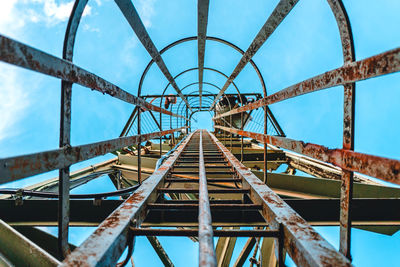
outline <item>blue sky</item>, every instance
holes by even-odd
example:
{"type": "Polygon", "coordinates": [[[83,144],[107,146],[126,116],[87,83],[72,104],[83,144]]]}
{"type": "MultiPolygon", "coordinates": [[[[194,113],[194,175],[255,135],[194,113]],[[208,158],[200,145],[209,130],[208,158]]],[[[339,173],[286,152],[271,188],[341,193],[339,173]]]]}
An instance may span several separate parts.
{"type": "MultiPolygon", "coordinates": [[[[295,83],[342,65],[342,57],[338,30],[333,16],[326,1],[302,0],[289,15],[253,58],[258,65],[266,81],[268,93],[273,93],[295,83]]],[[[58,147],[60,101],[60,80],[0,63],[0,158],[52,149],[58,147]]],[[[79,29],[76,44],[74,62],[136,95],[140,76],[150,58],[123,17],[116,4],[110,0],[90,0],[79,29]]],[[[400,74],[397,73],[357,83],[356,100],[356,151],[400,159],[399,144],[400,127],[397,121],[400,111],[400,74]]],[[[343,98],[341,86],[306,95],[275,104],[271,108],[288,137],[333,147],[341,147],[342,137],[343,98]]],[[[61,56],[64,33],[72,4],[72,0],[8,0],[0,2],[0,33],[57,56],[61,56]]],[[[357,60],[365,58],[399,46],[400,1],[392,0],[373,1],[344,0],[353,30],[357,60]]],[[[130,114],[133,106],[79,86],[74,85],[72,111],[72,145],[78,145],[117,137],[130,114]]],[[[209,18],[208,35],[224,38],[245,50],[276,5],[278,0],[264,1],[260,0],[246,1],[211,1],[209,18]]],[[[196,1],[178,0],[133,0],[158,50],[180,38],[196,35],[197,28],[196,1]]],[[[382,259],[387,260],[389,265],[396,265],[395,250],[399,248],[399,235],[387,237],[370,233],[354,235],[359,252],[354,251],[355,264],[359,266],[376,266],[374,259],[381,259],[380,254],[386,253],[382,259]],[[372,250],[376,253],[366,253],[372,250]]],[[[207,41],[206,46],[205,66],[217,68],[229,76],[240,58],[240,54],[220,44],[207,41]]],[[[162,56],[172,75],[197,65],[197,44],[193,41],[169,50],[162,56]]],[[[143,87],[143,94],[158,94],[168,83],[155,64],[150,70],[143,87]]],[[[248,65],[235,81],[242,92],[261,92],[261,87],[253,69],[248,65]]],[[[197,72],[190,72],[177,79],[179,88],[198,79],[197,72]]],[[[206,71],[203,80],[222,86],[225,81],[222,77],[206,71]]],[[[197,127],[209,128],[211,123],[209,115],[199,113],[197,127]]],[[[20,182],[19,186],[57,175],[53,172],[20,182]]],[[[105,156],[71,167],[76,170],[87,164],[104,160],[111,156],[105,156]]],[[[327,230],[323,236],[337,236],[335,230],[327,230]]],[[[205,85],[205,90],[216,92],[214,88],[205,85]]],[[[99,190],[99,185],[92,185],[93,190],[99,190]]],[[[234,92],[231,85],[227,92],[234,92]]],[[[174,93],[171,87],[166,93],[174,93]]],[[[198,89],[192,86],[190,92],[198,89]]],[[[107,184],[104,189],[111,189],[107,184]]]]}

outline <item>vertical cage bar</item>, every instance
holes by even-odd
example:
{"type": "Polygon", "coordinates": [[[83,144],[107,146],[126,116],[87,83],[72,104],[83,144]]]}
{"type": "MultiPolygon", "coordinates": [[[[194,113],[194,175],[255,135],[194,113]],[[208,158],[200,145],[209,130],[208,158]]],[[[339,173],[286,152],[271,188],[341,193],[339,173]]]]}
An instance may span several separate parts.
{"type": "MultiPolygon", "coordinates": [[[[244,153],[243,149],[244,151],[243,143],[244,139],[243,141],[243,135],[241,135],[241,162],[245,161],[244,160],[244,153]]],[[[241,129],[243,130],[244,127],[243,122],[243,116],[244,112],[241,112],[241,129]]]]}
{"type": "MultiPolygon", "coordinates": [[[[268,144],[264,143],[264,150],[263,148],[264,156],[264,183],[267,183],[267,145],[268,144]]],[[[268,106],[265,106],[264,109],[264,133],[266,136],[267,132],[267,128],[268,116],[267,110],[268,106]]]]}
{"type": "MultiPolygon", "coordinates": [[[[342,170],[342,172],[340,202],[340,246],[339,250],[349,259],[351,259],[351,228],[352,224],[351,220],[353,187],[353,179],[354,173],[351,171],[342,170]]],[[[344,87],[344,99],[343,144],[343,149],[354,150],[354,129],[355,107],[355,84],[346,84],[344,87]]]]}
{"type": "Polygon", "coordinates": [[[203,80],[204,58],[206,41],[206,37],[208,20],[209,0],[198,0],[198,39],[197,37],[198,43],[198,63],[199,85],[199,104],[201,110],[202,104],[202,96],[203,80]]]}
{"type": "Polygon", "coordinates": [[[137,122],[137,133],[139,140],[137,146],[138,155],[137,157],[137,161],[138,167],[137,165],[138,177],[138,183],[141,184],[141,116],[142,111],[140,107],[138,110],[137,122]]]}
{"type": "MultiPolygon", "coordinates": [[[[162,136],[160,136],[160,140],[159,138],[160,142],[159,146],[160,154],[160,159],[162,156],[162,136]]],[[[162,113],[160,113],[160,125],[161,129],[160,129],[162,132],[162,113]]]]}
{"type": "MultiPolygon", "coordinates": [[[[58,212],[58,253],[63,258],[67,256],[70,252],[68,241],[69,216],[70,208],[69,204],[70,176],[70,170],[68,166],[59,170],[59,189],[58,212]]],[[[68,149],[71,145],[71,112],[72,90],[72,83],[62,80],[61,83],[61,99],[60,122],[60,131],[59,144],[60,148],[68,149]]],[[[76,34],[83,12],[88,0],[76,0],[69,19],[64,39],[63,50],[63,59],[70,61],[72,61],[76,34]]]]}
{"type": "MultiPolygon", "coordinates": [[[[351,260],[351,228],[352,224],[351,220],[352,206],[353,182],[354,174],[352,171],[342,170],[340,201],[340,240],[339,251],[349,259],[351,260]]],[[[350,22],[345,8],[341,0],[327,0],[330,6],[337,22],[341,39],[344,65],[349,64],[355,61],[355,57],[354,42],[350,22]]],[[[343,123],[343,149],[353,151],[354,149],[354,139],[355,129],[354,125],[355,113],[355,83],[348,83],[343,85],[344,89],[343,123]]]]}

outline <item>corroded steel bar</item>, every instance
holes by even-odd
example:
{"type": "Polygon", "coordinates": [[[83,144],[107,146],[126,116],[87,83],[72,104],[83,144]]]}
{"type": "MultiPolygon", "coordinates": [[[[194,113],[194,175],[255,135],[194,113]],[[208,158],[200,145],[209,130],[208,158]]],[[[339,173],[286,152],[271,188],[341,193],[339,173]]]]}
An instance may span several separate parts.
{"type": "Polygon", "coordinates": [[[259,108],[260,107],[276,103],[290,98],[328,88],[346,84],[371,78],[400,71],[400,47],[380,54],[361,60],[345,64],[344,66],[324,73],[291,86],[269,96],[244,106],[232,110],[214,117],[214,120],[223,117],[259,108]]]}
{"type": "Polygon", "coordinates": [[[212,222],[207,183],[206,171],[204,162],[203,147],[203,130],[200,130],[199,133],[199,197],[199,211],[198,215],[199,227],[198,235],[199,241],[199,266],[217,266],[216,256],[214,247],[212,222]]]}
{"type": "MultiPolygon", "coordinates": [[[[59,170],[59,182],[58,221],[58,254],[65,258],[70,252],[68,241],[69,213],[69,210],[70,173],[69,166],[66,167],[59,170]]],[[[60,135],[59,144],[60,148],[66,147],[70,147],[71,121],[71,111],[72,89],[72,83],[67,81],[62,80],[61,85],[61,101],[60,124],[60,135]]],[[[88,0],[77,0],[74,5],[68,23],[64,39],[63,52],[63,59],[72,62],[73,56],[73,51],[75,43],[75,39],[79,24],[88,0]]]]}
{"type": "Polygon", "coordinates": [[[239,74],[259,49],[271,35],[296,4],[299,0],[281,0],[260,30],[257,35],[243,55],[241,59],[228,79],[221,90],[216,97],[210,108],[210,112],[212,110],[216,103],[222,95],[232,82],[239,74]]]}
{"type": "Polygon", "coordinates": [[[272,230],[277,230],[283,227],[283,234],[284,248],[288,253],[297,266],[351,266],[351,264],[343,255],[339,253],[327,242],[301,217],[291,208],[274,192],[266,185],[259,180],[251,171],[238,161],[238,160],[214,135],[210,134],[213,140],[224,154],[230,164],[241,178],[243,178],[243,187],[251,189],[250,197],[254,203],[263,205],[263,215],[272,230]]]}
{"type": "Polygon", "coordinates": [[[204,58],[206,41],[206,37],[208,20],[209,0],[198,0],[198,38],[197,36],[198,44],[198,52],[199,86],[199,106],[202,106],[202,96],[203,78],[204,58]]]}
{"type": "Polygon", "coordinates": [[[252,237],[248,239],[240,253],[238,257],[233,266],[234,267],[240,267],[244,266],[245,262],[254,246],[256,242],[256,238],[252,237]]]}
{"type": "MultiPolygon", "coordinates": [[[[98,156],[115,151],[118,149],[137,143],[139,139],[137,135],[136,136],[122,137],[105,141],[78,146],[59,149],[32,154],[8,158],[4,159],[0,159],[0,183],[4,183],[16,180],[56,169],[64,168],[66,166],[98,156]]],[[[150,140],[160,136],[166,135],[187,128],[182,126],[181,128],[145,134],[142,135],[141,140],[144,141],[150,140]]]]}
{"type": "MultiPolygon", "coordinates": [[[[332,165],[319,160],[314,159],[310,157],[289,152],[288,150],[284,152],[288,160],[287,164],[292,167],[299,170],[319,178],[324,178],[336,180],[341,180],[342,170],[338,167],[332,165]]],[[[354,181],[359,183],[372,184],[380,184],[367,178],[366,176],[358,174],[354,174],[354,181]]],[[[272,146],[272,149],[279,150],[278,148],[272,146]]]]}
{"type": "MultiPolygon", "coordinates": [[[[132,228],[133,234],[136,236],[196,236],[200,233],[198,229],[165,229],[143,228],[132,228]]],[[[224,229],[222,230],[214,230],[214,236],[217,237],[278,237],[279,232],[274,230],[246,230],[224,229]]]]}
{"type": "MultiPolygon", "coordinates": [[[[59,190],[58,223],[58,247],[60,255],[66,257],[70,252],[68,241],[69,211],[69,199],[70,183],[69,166],[59,170],[59,190]]],[[[60,148],[66,147],[70,147],[71,116],[71,107],[72,83],[67,81],[62,80],[61,106],[60,139],[60,148]]],[[[63,59],[72,62],[75,39],[80,21],[87,3],[87,0],[80,0],[75,2],[67,27],[64,40],[63,55],[63,59]]]]}
{"type": "MultiPolygon", "coordinates": [[[[263,149],[263,153],[264,159],[263,157],[264,163],[264,183],[268,184],[267,183],[267,150],[267,146],[265,143],[263,149]]],[[[264,107],[264,134],[267,134],[267,130],[268,116],[267,107],[268,106],[264,107]]],[[[243,114],[242,112],[241,114],[243,114]]],[[[243,130],[243,127],[242,128],[243,130]]],[[[242,137],[243,139],[243,136],[242,137]]]]}
{"type": "Polygon", "coordinates": [[[173,166],[182,151],[190,140],[193,133],[190,133],[186,138],[166,161],[149,177],[144,181],[140,187],[111,214],[108,218],[104,220],[94,232],[82,245],[77,248],[63,261],[62,266],[114,266],[126,247],[128,242],[128,233],[130,225],[139,226],[144,219],[145,215],[145,207],[148,202],[154,202],[156,199],[156,188],[162,186],[163,180],[167,175],[173,166]]]}
{"type": "Polygon", "coordinates": [[[187,100],[183,95],[164,62],[160,54],[149,35],[144,26],[131,0],[114,0],[118,6],[133,30],[144,47],[152,58],[156,63],[164,75],[191,111],[192,110],[187,100]]]}
{"type": "Polygon", "coordinates": [[[12,264],[12,266],[36,266],[40,267],[45,266],[57,266],[60,262],[44,250],[31,241],[23,235],[14,229],[2,220],[0,220],[0,248],[1,254],[5,256],[12,264]]]}
{"type": "Polygon", "coordinates": [[[204,133],[200,129],[199,152],[199,213],[198,217],[199,223],[199,229],[198,233],[199,241],[199,266],[216,266],[216,257],[214,248],[213,235],[212,223],[210,206],[207,185],[207,180],[205,166],[204,162],[202,134],[204,133]]]}
{"type": "Polygon", "coordinates": [[[131,94],[125,91],[113,84],[96,75],[81,68],[68,61],[51,55],[21,43],[1,35],[0,36],[0,60],[11,64],[35,71],[61,79],[67,82],[80,84],[81,85],[111,96],[132,104],[140,106],[144,108],[176,117],[184,117],[148,103],[142,99],[131,94]]]}
{"type": "Polygon", "coordinates": [[[270,144],[290,150],[298,153],[303,154],[322,161],[327,162],[346,170],[360,173],[393,183],[400,184],[400,161],[396,160],[352,151],[343,149],[332,149],[319,145],[282,137],[267,135],[219,126],[214,126],[217,128],[255,139],[260,142],[270,144]]]}
{"type": "MultiPolygon", "coordinates": [[[[348,259],[351,259],[350,249],[351,247],[351,221],[352,205],[353,183],[354,173],[351,171],[343,170],[341,180],[341,193],[340,197],[341,201],[340,218],[340,246],[339,251],[343,253],[348,259]]],[[[328,0],[329,4],[337,22],[341,39],[344,64],[347,64],[355,61],[355,56],[354,43],[349,19],[344,6],[341,0],[328,0]]],[[[355,83],[344,84],[344,103],[343,126],[343,149],[348,150],[354,150],[354,139],[355,135],[354,131],[355,109],[355,83]]]]}
{"type": "Polygon", "coordinates": [[[141,184],[141,145],[142,140],[141,129],[141,109],[138,109],[137,124],[137,133],[138,137],[137,148],[138,155],[137,156],[137,175],[138,183],[141,184]]]}
{"type": "Polygon", "coordinates": [[[154,236],[147,236],[147,238],[150,243],[164,265],[166,267],[173,267],[174,265],[166,252],[163,248],[161,244],[158,239],[154,236]]]}
{"type": "MultiPolygon", "coordinates": [[[[185,209],[189,210],[192,209],[196,209],[200,208],[198,204],[190,203],[166,203],[168,204],[162,203],[156,203],[152,204],[148,204],[148,208],[151,209],[161,210],[166,209],[185,209]]],[[[261,205],[251,204],[240,204],[234,203],[236,204],[210,204],[210,209],[239,209],[237,210],[244,209],[253,210],[262,209],[261,205]]],[[[170,181],[169,179],[165,179],[165,182],[170,181]]]]}

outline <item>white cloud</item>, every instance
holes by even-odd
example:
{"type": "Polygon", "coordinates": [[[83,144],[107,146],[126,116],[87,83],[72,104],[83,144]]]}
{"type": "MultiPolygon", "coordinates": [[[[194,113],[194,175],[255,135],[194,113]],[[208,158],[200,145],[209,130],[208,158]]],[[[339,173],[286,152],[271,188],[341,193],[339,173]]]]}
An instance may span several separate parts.
{"type": "Polygon", "coordinates": [[[3,34],[8,32],[12,32],[24,26],[25,22],[24,20],[18,19],[19,18],[18,11],[16,8],[16,3],[17,5],[18,0],[9,0],[5,1],[0,1],[0,32],[3,34]]]}
{"type": "Polygon", "coordinates": [[[151,27],[152,25],[152,19],[155,14],[154,6],[156,2],[156,0],[139,0],[137,5],[138,11],[145,26],[147,27],[151,27]]]}
{"type": "MultiPolygon", "coordinates": [[[[26,25],[31,23],[42,24],[46,27],[51,27],[57,25],[58,23],[67,21],[70,15],[74,1],[70,0],[61,2],[53,0],[0,0],[0,34],[8,36],[29,44],[28,36],[24,34],[26,25]]],[[[19,69],[0,63],[0,112],[1,116],[0,125],[0,142],[8,137],[13,136],[18,134],[18,123],[25,115],[31,101],[32,88],[25,88],[26,82],[19,73],[19,69]]],[[[83,15],[87,16],[91,14],[91,7],[87,5],[83,15]]],[[[88,30],[96,31],[99,29],[93,29],[88,26],[88,30]]]]}
{"type": "Polygon", "coordinates": [[[128,67],[134,69],[137,64],[137,60],[138,60],[135,53],[133,52],[135,51],[134,49],[137,45],[138,43],[137,38],[132,36],[132,37],[127,40],[122,47],[120,55],[120,59],[122,63],[123,63],[128,67]]]}
{"type": "MultiPolygon", "coordinates": [[[[65,1],[47,0],[0,0],[0,32],[3,34],[8,32],[12,33],[21,29],[28,23],[44,23],[45,26],[50,27],[57,25],[58,23],[67,21],[71,13],[74,2],[74,0],[65,1]]],[[[83,16],[91,15],[92,9],[90,5],[87,5],[84,11],[83,16]]]]}
{"type": "Polygon", "coordinates": [[[82,29],[85,31],[92,32],[100,32],[100,29],[96,27],[93,27],[88,24],[86,24],[86,23],[82,25],[82,29]]]}
{"type": "MultiPolygon", "coordinates": [[[[35,4],[30,10],[30,16],[28,16],[28,19],[33,22],[45,22],[47,26],[53,26],[61,22],[67,21],[71,13],[74,4],[73,0],[66,2],[60,2],[58,3],[54,0],[23,0],[26,5],[35,4]]],[[[91,15],[91,5],[86,5],[83,16],[91,15]]]]}
{"type": "Polygon", "coordinates": [[[19,80],[15,70],[4,64],[0,64],[0,113],[2,118],[0,121],[0,141],[5,138],[13,135],[17,134],[15,126],[19,118],[20,119],[25,115],[25,111],[29,105],[28,97],[28,93],[23,90],[20,80],[19,80]]]}

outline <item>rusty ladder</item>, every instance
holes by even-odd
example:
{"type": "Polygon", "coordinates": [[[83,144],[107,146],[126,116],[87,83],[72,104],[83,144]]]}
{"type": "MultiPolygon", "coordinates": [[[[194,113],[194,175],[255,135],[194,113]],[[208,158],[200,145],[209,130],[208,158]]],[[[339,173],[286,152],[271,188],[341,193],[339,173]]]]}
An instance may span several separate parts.
{"type": "MultiPolygon", "coordinates": [[[[198,225],[197,229],[182,227],[178,229],[131,228],[134,236],[179,236],[198,237],[199,243],[199,266],[217,266],[213,237],[279,237],[279,230],[264,229],[267,224],[265,220],[260,219],[262,205],[253,203],[249,196],[250,189],[243,189],[242,180],[236,173],[224,154],[215,143],[208,132],[204,130],[198,130],[193,135],[171,169],[171,171],[165,179],[163,187],[157,189],[157,200],[147,205],[148,216],[144,221],[144,225],[152,222],[169,220],[174,217],[175,226],[188,224],[187,218],[182,217],[183,221],[178,221],[181,216],[175,216],[180,213],[198,212],[198,225]],[[257,218],[263,229],[246,230],[214,230],[215,226],[230,222],[233,226],[235,221],[244,222],[249,221],[249,216],[257,218]],[[212,218],[219,214],[218,218],[225,217],[225,221],[212,224],[212,218]]],[[[284,262],[279,261],[282,267],[284,262]]]]}

